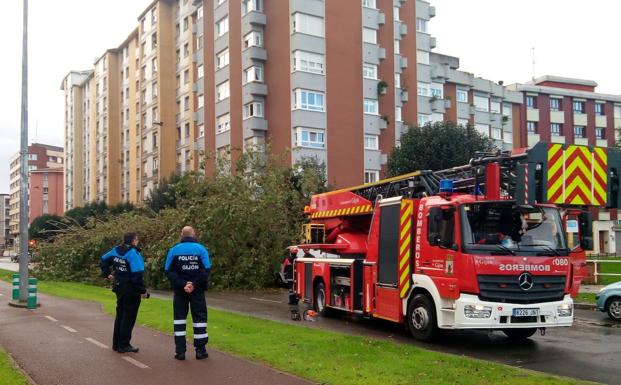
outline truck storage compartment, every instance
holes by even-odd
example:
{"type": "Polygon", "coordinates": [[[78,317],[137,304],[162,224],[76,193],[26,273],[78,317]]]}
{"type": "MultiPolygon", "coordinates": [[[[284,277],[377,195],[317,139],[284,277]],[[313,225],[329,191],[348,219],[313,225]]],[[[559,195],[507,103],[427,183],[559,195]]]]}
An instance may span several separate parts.
{"type": "Polygon", "coordinates": [[[331,265],[330,268],[330,286],[331,290],[330,295],[329,306],[344,310],[352,310],[351,297],[351,266],[331,265]]]}

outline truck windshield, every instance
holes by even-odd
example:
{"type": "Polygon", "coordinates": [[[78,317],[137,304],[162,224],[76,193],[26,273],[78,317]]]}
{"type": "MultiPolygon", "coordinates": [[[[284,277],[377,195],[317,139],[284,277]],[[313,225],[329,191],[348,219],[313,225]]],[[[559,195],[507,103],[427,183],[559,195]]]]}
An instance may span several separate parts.
{"type": "Polygon", "coordinates": [[[462,229],[463,239],[465,249],[489,250],[493,254],[515,254],[519,252],[534,252],[538,255],[559,255],[568,253],[559,212],[554,208],[526,205],[521,207],[513,202],[481,202],[483,203],[466,204],[461,206],[462,229]]]}

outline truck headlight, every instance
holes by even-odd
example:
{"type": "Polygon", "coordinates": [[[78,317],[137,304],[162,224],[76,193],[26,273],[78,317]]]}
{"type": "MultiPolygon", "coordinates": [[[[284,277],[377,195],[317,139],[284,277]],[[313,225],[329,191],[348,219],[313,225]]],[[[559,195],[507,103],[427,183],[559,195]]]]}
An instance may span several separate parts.
{"type": "Polygon", "coordinates": [[[570,304],[562,304],[557,307],[557,310],[558,316],[563,317],[565,317],[572,316],[573,310],[573,306],[570,304]]]}
{"type": "Polygon", "coordinates": [[[464,315],[468,318],[490,318],[492,311],[492,307],[488,306],[478,305],[465,305],[464,310],[464,315]]]}

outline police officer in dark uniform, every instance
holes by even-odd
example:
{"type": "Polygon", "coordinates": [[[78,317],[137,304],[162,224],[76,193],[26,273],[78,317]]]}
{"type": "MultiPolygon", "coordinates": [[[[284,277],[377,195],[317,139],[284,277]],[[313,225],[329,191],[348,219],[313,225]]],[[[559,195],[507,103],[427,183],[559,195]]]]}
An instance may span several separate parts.
{"type": "Polygon", "coordinates": [[[186,320],[189,307],[191,310],[194,335],[194,345],[196,352],[196,359],[208,358],[208,354],[205,347],[208,341],[207,324],[207,310],[204,292],[207,288],[208,279],[211,268],[211,264],[208,251],[205,247],[197,242],[195,232],[192,227],[187,226],[182,229],[181,241],[170,249],[167,256],[164,270],[171,283],[174,293],[173,305],[174,321],[175,359],[184,360],[186,348],[186,320]]]}
{"type": "Polygon", "coordinates": [[[138,235],[133,232],[127,232],[123,238],[123,244],[114,248],[101,257],[100,265],[103,276],[114,282],[112,290],[116,293],[117,299],[116,316],[114,325],[113,342],[112,349],[120,353],[137,352],[140,350],[130,344],[131,337],[140,304],[141,295],[148,299],[148,295],[143,281],[144,263],[138,247],[138,235]]]}

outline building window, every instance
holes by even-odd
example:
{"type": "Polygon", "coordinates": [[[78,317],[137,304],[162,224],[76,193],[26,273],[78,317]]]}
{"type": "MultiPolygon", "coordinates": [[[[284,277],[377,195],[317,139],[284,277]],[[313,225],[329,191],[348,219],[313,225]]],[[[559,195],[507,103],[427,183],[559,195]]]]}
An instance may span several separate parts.
{"type": "Polygon", "coordinates": [[[456,98],[458,102],[467,103],[468,101],[468,91],[458,89],[456,92],[456,98]]]}
{"type": "Polygon", "coordinates": [[[158,111],[157,107],[153,107],[155,108],[152,108],[152,122],[155,123],[158,121],[158,111]]]}
{"type": "Polygon", "coordinates": [[[560,111],[561,109],[561,99],[555,98],[551,98],[550,101],[550,110],[555,111],[560,111]]]}
{"type": "Polygon", "coordinates": [[[379,171],[367,170],[365,170],[364,181],[364,183],[374,183],[378,181],[379,179],[379,171]]]}
{"type": "Polygon", "coordinates": [[[366,114],[372,114],[377,115],[378,113],[378,100],[368,99],[364,99],[363,108],[363,112],[366,114]]]}
{"type": "Polygon", "coordinates": [[[245,14],[252,11],[256,11],[261,12],[262,10],[262,0],[243,0],[242,3],[242,14],[245,14]]]}
{"type": "Polygon", "coordinates": [[[424,19],[420,18],[417,18],[416,21],[417,31],[427,33],[428,31],[428,21],[424,19]]]}
{"type": "Polygon", "coordinates": [[[596,127],[595,131],[596,139],[605,139],[605,128],[601,127],[596,127]]]}
{"type": "Polygon", "coordinates": [[[185,43],[183,47],[183,58],[187,58],[189,55],[189,44],[187,43],[185,43]]]}
{"type": "Polygon", "coordinates": [[[528,121],[527,124],[527,133],[530,134],[536,134],[537,132],[537,122],[532,121],[528,121]]]}
{"type": "Polygon", "coordinates": [[[621,105],[615,105],[614,108],[614,118],[621,118],[621,105]]]}
{"type": "Polygon", "coordinates": [[[198,124],[198,137],[203,137],[205,133],[204,130],[204,124],[200,124],[199,126],[198,124]]]}
{"type": "Polygon", "coordinates": [[[151,37],[151,42],[152,42],[151,46],[152,50],[155,50],[157,47],[157,33],[153,33],[151,37]]]}
{"type": "Polygon", "coordinates": [[[203,18],[204,12],[203,7],[202,5],[198,7],[197,12],[197,18],[199,19],[203,18]]]}
{"type": "Polygon", "coordinates": [[[184,111],[188,111],[190,108],[189,104],[190,106],[189,96],[185,96],[187,97],[184,97],[184,111]]]}
{"type": "Polygon", "coordinates": [[[364,140],[364,148],[367,150],[378,150],[379,146],[378,135],[365,135],[364,140]]]}
{"type": "Polygon", "coordinates": [[[198,65],[197,70],[197,75],[198,79],[200,79],[204,77],[204,67],[201,63],[201,65],[198,65]]]}
{"type": "Polygon", "coordinates": [[[595,106],[595,114],[600,116],[604,115],[604,106],[606,106],[602,103],[596,103],[595,106]]]}
{"type": "Polygon", "coordinates": [[[430,65],[430,56],[429,52],[421,50],[417,50],[417,62],[420,64],[430,65]]]}
{"type": "Polygon", "coordinates": [[[262,118],[264,116],[263,111],[263,103],[261,102],[251,102],[253,103],[246,104],[244,107],[244,119],[247,119],[253,117],[260,117],[262,118]]]}
{"type": "Polygon", "coordinates": [[[33,154],[28,154],[28,160],[31,160],[36,161],[37,159],[37,154],[31,153],[33,154]]]}
{"type": "Polygon", "coordinates": [[[252,31],[244,36],[244,48],[247,48],[255,46],[258,47],[262,47],[263,45],[263,39],[262,32],[258,31],[252,31]]]}
{"type": "Polygon", "coordinates": [[[400,40],[395,39],[394,42],[394,53],[396,54],[400,54],[400,40]]]}
{"type": "Polygon", "coordinates": [[[395,88],[401,88],[401,77],[400,73],[395,73],[394,80],[395,78],[395,88]]]}
{"type": "Polygon", "coordinates": [[[363,77],[368,79],[372,79],[376,80],[377,78],[377,65],[369,64],[364,62],[363,67],[363,77]]]}
{"type": "Polygon", "coordinates": [[[431,94],[430,85],[429,83],[419,82],[418,81],[417,94],[420,96],[424,96],[429,97],[431,94]]]}
{"type": "Polygon", "coordinates": [[[373,44],[377,44],[377,30],[365,27],[364,29],[363,27],[363,42],[366,43],[373,44]]]}
{"type": "Polygon", "coordinates": [[[324,94],[320,92],[313,91],[301,89],[294,90],[294,104],[296,109],[300,109],[314,111],[324,111],[324,94]]]}
{"type": "Polygon", "coordinates": [[[581,101],[574,101],[573,104],[573,109],[574,113],[579,114],[583,114],[585,109],[584,110],[584,105],[585,103],[581,101]]]}
{"type": "Polygon", "coordinates": [[[245,79],[246,83],[255,82],[263,82],[263,71],[262,67],[258,66],[252,66],[244,71],[245,79]]]}
{"type": "Polygon", "coordinates": [[[395,107],[395,121],[401,122],[402,120],[402,107],[397,107],[399,106],[395,107]]]}
{"type": "Polygon", "coordinates": [[[561,124],[557,123],[551,123],[550,126],[550,134],[553,136],[561,136],[561,124]]]}
{"type": "Polygon", "coordinates": [[[216,70],[220,69],[228,65],[229,65],[229,52],[228,48],[227,48],[216,55],[216,70]]]}
{"type": "Polygon", "coordinates": [[[400,21],[400,8],[398,6],[394,6],[393,9],[393,20],[396,21],[400,21]]]}
{"type": "Polygon", "coordinates": [[[464,127],[468,127],[469,125],[469,121],[468,119],[458,118],[457,124],[460,126],[464,127]]]}
{"type": "Polygon", "coordinates": [[[204,95],[199,95],[197,99],[197,108],[199,109],[204,107],[204,95]]]}
{"type": "Polygon", "coordinates": [[[229,130],[230,128],[230,114],[227,113],[216,118],[216,132],[219,133],[225,132],[229,130]]]}
{"type": "Polygon", "coordinates": [[[376,9],[376,0],[362,0],[362,6],[368,8],[376,9]]]}
{"type": "Polygon", "coordinates": [[[293,54],[293,65],[294,71],[300,71],[313,73],[320,74],[324,74],[324,56],[320,54],[312,53],[306,51],[296,50],[293,54]]]}
{"type": "Polygon", "coordinates": [[[216,86],[216,101],[218,102],[223,100],[229,97],[230,94],[229,81],[226,81],[216,86]]]}
{"type": "Polygon", "coordinates": [[[502,130],[499,128],[492,128],[492,139],[498,140],[502,140],[502,130]]]}
{"type": "Polygon", "coordinates": [[[498,101],[492,100],[490,103],[490,110],[492,113],[496,113],[500,114],[501,112],[501,103],[498,101]]]}
{"type": "Polygon", "coordinates": [[[585,127],[583,126],[575,126],[574,129],[574,137],[577,138],[584,138],[585,136],[585,127]]]}
{"type": "Polygon", "coordinates": [[[439,83],[432,83],[431,86],[431,93],[432,97],[434,97],[438,99],[443,99],[443,84],[439,83]]]}
{"type": "Polygon", "coordinates": [[[486,137],[489,137],[490,135],[490,125],[477,123],[475,126],[476,130],[482,134],[486,137]]]}
{"type": "Polygon", "coordinates": [[[216,38],[220,37],[227,33],[229,30],[229,23],[228,16],[217,21],[216,26],[216,38]]]}
{"type": "Polygon", "coordinates": [[[183,78],[184,84],[188,84],[190,80],[189,71],[189,69],[186,69],[183,74],[183,78]]]}
{"type": "Polygon", "coordinates": [[[487,97],[475,95],[474,98],[474,103],[476,111],[489,112],[490,109],[489,104],[489,98],[487,97]]]}
{"type": "Polygon", "coordinates": [[[324,37],[324,22],[323,18],[301,13],[295,13],[292,18],[293,22],[293,32],[296,32],[308,34],[321,37],[324,37]]]}
{"type": "Polygon", "coordinates": [[[536,108],[536,97],[527,95],[526,98],[526,105],[528,109],[532,109],[536,108]]]}
{"type": "Polygon", "coordinates": [[[321,149],[325,148],[325,135],[323,131],[315,130],[304,128],[297,128],[296,138],[298,147],[304,147],[321,149]]]}
{"type": "Polygon", "coordinates": [[[428,115],[422,114],[418,114],[418,125],[421,127],[429,123],[430,123],[430,116],[428,115]]]}

